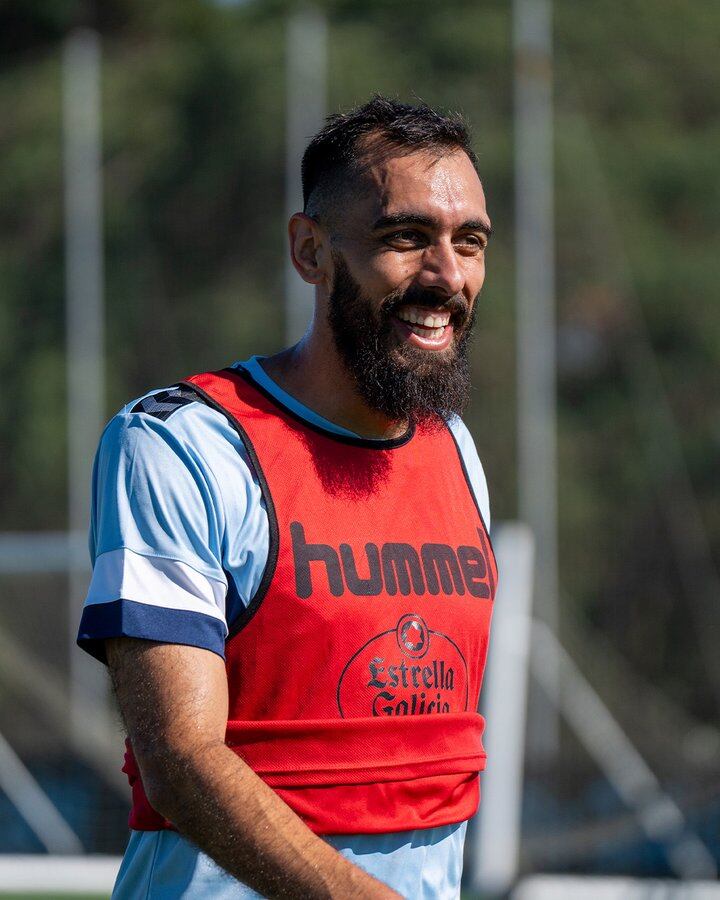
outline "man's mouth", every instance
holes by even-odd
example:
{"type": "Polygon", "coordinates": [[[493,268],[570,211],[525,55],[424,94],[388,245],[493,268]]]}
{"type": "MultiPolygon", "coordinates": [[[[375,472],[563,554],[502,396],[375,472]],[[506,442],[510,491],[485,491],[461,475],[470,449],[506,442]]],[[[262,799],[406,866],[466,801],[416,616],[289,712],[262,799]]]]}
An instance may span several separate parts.
{"type": "Polygon", "coordinates": [[[436,310],[410,305],[403,305],[393,312],[399,332],[411,343],[428,350],[443,350],[451,343],[453,335],[453,327],[450,323],[451,315],[448,310],[436,310]]]}

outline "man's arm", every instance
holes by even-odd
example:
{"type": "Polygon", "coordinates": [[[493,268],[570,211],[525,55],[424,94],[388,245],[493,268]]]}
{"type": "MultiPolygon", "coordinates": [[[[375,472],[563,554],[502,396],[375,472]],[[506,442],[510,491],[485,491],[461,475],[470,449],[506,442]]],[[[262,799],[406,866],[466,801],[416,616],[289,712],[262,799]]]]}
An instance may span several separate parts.
{"type": "Polygon", "coordinates": [[[212,652],[194,647],[128,638],[114,638],[106,641],[107,658],[112,680],[149,801],[153,807],[228,872],[264,896],[283,898],[361,898],[388,900],[401,896],[360,869],[313,833],[291,809],[224,743],[228,710],[226,671],[222,659],[212,652]]]}

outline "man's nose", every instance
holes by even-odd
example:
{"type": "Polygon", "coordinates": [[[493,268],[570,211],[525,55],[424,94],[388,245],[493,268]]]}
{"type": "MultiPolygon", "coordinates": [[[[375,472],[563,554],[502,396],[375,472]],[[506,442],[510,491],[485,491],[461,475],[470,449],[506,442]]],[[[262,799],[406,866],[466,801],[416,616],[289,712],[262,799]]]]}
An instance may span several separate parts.
{"type": "Polygon", "coordinates": [[[418,281],[425,289],[434,289],[451,297],[461,292],[465,283],[465,276],[454,248],[451,243],[440,242],[427,247],[424,252],[422,261],[423,265],[418,281]]]}

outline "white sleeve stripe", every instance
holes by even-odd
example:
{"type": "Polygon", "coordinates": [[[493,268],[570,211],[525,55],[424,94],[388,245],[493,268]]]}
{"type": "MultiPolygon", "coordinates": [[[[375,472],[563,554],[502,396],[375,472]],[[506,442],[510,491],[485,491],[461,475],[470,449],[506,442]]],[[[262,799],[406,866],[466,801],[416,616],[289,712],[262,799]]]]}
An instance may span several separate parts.
{"type": "Polygon", "coordinates": [[[155,607],[182,610],[199,613],[217,618],[225,623],[226,584],[202,575],[190,566],[176,560],[141,555],[123,548],[104,553],[97,557],[85,605],[89,606],[123,599],[155,607]]]}
{"type": "Polygon", "coordinates": [[[119,551],[151,560],[157,559],[163,562],[174,563],[178,563],[211,581],[216,581],[222,585],[224,589],[227,589],[227,579],[225,575],[217,576],[205,570],[199,566],[177,556],[170,555],[167,553],[160,553],[153,551],[149,548],[145,547],[141,550],[132,549],[128,547],[119,546],[112,550],[105,550],[101,553],[97,553],[93,567],[99,558],[103,555],[114,552],[119,551]]]}

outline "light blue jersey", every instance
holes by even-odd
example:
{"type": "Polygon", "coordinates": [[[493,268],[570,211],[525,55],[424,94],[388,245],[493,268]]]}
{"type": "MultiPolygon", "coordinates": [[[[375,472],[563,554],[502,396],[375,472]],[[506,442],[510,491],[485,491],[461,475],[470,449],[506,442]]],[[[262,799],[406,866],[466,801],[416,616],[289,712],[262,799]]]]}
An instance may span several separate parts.
{"type": "MultiPolygon", "coordinates": [[[[460,895],[462,856],[466,823],[435,828],[383,835],[324,836],[326,840],[349,860],[390,886],[408,900],[456,900],[460,895]]],[[[174,831],[141,832],[133,831],[117,880],[112,900],[170,900],[176,898],[191,900],[248,900],[261,896],[224,871],[207,856],[174,831]]]]}
{"type": "MultiPolygon", "coordinates": [[[[263,575],[269,548],[268,520],[258,480],[238,434],[223,415],[195,398],[187,389],[156,390],[127,406],[109,423],[102,437],[94,466],[90,545],[93,573],[78,636],[79,645],[102,661],[105,638],[127,636],[196,646],[224,656],[224,643],[233,622],[251,600],[263,575]]],[[[407,897],[442,899],[459,897],[465,823],[451,826],[385,835],[325,836],[346,857],[407,897]]],[[[214,862],[175,832],[132,832],[114,898],[244,898],[258,895],[223,872],[214,862]]],[[[258,357],[235,365],[244,367],[257,384],[300,417],[333,434],[353,434],[319,416],[282,390],[263,370],[258,357]]],[[[459,418],[449,422],[459,447],[485,523],[489,528],[489,502],[484,474],[469,432],[459,418]]]]}

